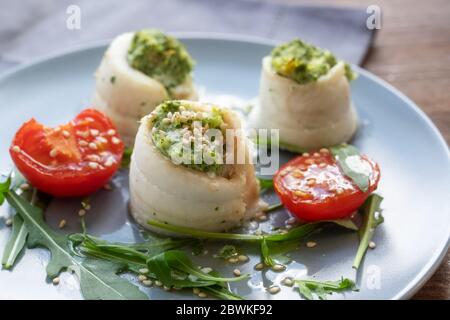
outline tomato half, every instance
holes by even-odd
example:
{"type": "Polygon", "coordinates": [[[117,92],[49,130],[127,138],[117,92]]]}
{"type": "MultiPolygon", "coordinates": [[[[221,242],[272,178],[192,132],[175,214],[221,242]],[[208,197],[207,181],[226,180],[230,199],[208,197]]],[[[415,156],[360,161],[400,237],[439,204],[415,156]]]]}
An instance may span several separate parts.
{"type": "Polygon", "coordinates": [[[10,154],[17,168],[32,185],[42,191],[58,197],[65,197],[84,196],[92,193],[101,188],[119,168],[124,148],[124,145],[111,121],[102,113],[93,109],[86,109],[68,123],[54,128],[47,127],[32,119],[23,124],[14,137],[10,150],[10,154]]]}
{"type": "Polygon", "coordinates": [[[369,175],[369,189],[365,192],[361,191],[357,185],[348,177],[344,175],[341,169],[328,149],[323,148],[319,151],[310,154],[306,153],[288,162],[278,170],[274,177],[274,188],[284,206],[292,213],[302,220],[308,221],[331,220],[345,218],[349,216],[362,205],[369,195],[376,189],[380,176],[379,166],[374,162],[365,156],[361,156],[361,160],[367,164],[367,167],[372,169],[369,175]]]}

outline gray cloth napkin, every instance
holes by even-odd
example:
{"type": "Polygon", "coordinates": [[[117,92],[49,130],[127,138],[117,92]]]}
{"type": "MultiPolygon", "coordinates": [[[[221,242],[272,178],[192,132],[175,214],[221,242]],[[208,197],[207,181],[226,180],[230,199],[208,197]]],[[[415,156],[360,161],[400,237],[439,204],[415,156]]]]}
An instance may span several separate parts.
{"type": "Polygon", "coordinates": [[[371,43],[373,32],[365,27],[367,16],[364,8],[344,8],[316,6],[293,6],[279,5],[271,2],[251,0],[76,0],[0,0],[0,69],[44,55],[97,42],[101,40],[111,39],[122,32],[146,28],[159,28],[168,32],[213,32],[251,35],[283,41],[299,38],[332,51],[340,58],[360,65],[371,43]],[[65,26],[69,15],[66,11],[69,5],[78,5],[81,13],[81,29],[70,30],[65,26]]]}

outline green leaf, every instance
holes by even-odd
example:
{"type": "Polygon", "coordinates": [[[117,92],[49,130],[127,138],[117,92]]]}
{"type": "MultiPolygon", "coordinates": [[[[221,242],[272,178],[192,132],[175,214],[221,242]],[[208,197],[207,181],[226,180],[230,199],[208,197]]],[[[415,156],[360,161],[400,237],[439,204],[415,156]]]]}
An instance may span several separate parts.
{"type": "Polygon", "coordinates": [[[264,238],[268,241],[275,241],[298,240],[303,238],[319,228],[323,223],[309,223],[293,228],[286,233],[282,234],[274,234],[260,235],[248,234],[226,233],[204,231],[196,229],[172,225],[153,220],[149,220],[147,223],[151,226],[176,233],[190,236],[195,238],[204,239],[240,240],[250,242],[261,242],[264,238]]]}
{"type": "Polygon", "coordinates": [[[343,227],[351,230],[358,231],[359,229],[359,228],[353,220],[349,218],[345,218],[347,219],[326,220],[322,221],[324,222],[328,222],[336,224],[343,227]]]}
{"type": "Polygon", "coordinates": [[[376,194],[372,194],[365,202],[360,209],[360,211],[363,217],[363,222],[361,227],[358,232],[360,240],[360,243],[353,264],[353,268],[358,269],[364,256],[366,252],[370,242],[375,232],[377,226],[384,222],[384,219],[381,213],[380,205],[383,199],[382,197],[376,194]]]}
{"type": "Polygon", "coordinates": [[[261,256],[263,261],[265,265],[271,267],[275,265],[275,262],[272,257],[270,253],[269,247],[265,238],[262,239],[260,246],[261,256]]]}
{"type": "Polygon", "coordinates": [[[51,278],[58,276],[60,272],[68,268],[76,270],[80,280],[80,285],[84,290],[82,288],[83,295],[100,299],[135,299],[139,296],[146,298],[145,294],[140,291],[136,286],[120,285],[119,284],[127,281],[115,275],[115,270],[106,271],[103,263],[96,270],[90,261],[84,263],[72,256],[67,239],[64,235],[57,233],[48,226],[43,219],[42,211],[39,207],[34,206],[18,195],[11,189],[6,195],[7,201],[17,212],[22,218],[29,232],[27,243],[30,248],[37,247],[43,247],[48,249],[51,253],[51,257],[46,269],[47,275],[51,278]],[[99,288],[92,292],[93,288],[99,288]]]}
{"type": "Polygon", "coordinates": [[[272,189],[273,187],[273,180],[271,179],[266,179],[258,177],[258,179],[260,187],[260,192],[263,192],[269,189],[272,189]]]}
{"type": "Polygon", "coordinates": [[[81,290],[84,298],[90,300],[105,300],[103,299],[112,300],[144,300],[148,299],[147,295],[142,292],[133,284],[117,275],[113,270],[119,270],[125,267],[124,266],[107,261],[96,260],[87,258],[83,260],[80,267],[77,265],[73,265],[69,268],[75,271],[79,277],[81,290]]]}
{"type": "Polygon", "coordinates": [[[341,278],[341,280],[335,281],[327,281],[305,280],[293,280],[298,287],[299,293],[304,297],[309,300],[314,300],[314,295],[318,296],[322,300],[326,300],[327,295],[331,294],[334,292],[341,292],[349,290],[358,291],[355,284],[352,280],[345,278],[341,278]]]}
{"type": "Polygon", "coordinates": [[[282,203],[276,203],[278,204],[273,204],[268,206],[264,211],[266,213],[268,213],[279,209],[284,207],[282,203]]]}
{"type": "Polygon", "coordinates": [[[227,278],[215,276],[209,274],[201,271],[198,267],[194,266],[190,259],[189,259],[185,253],[179,250],[170,250],[159,255],[163,255],[167,262],[170,267],[189,274],[203,280],[218,282],[231,282],[240,281],[248,277],[248,275],[244,275],[237,277],[227,278]]]}
{"type": "Polygon", "coordinates": [[[331,147],[330,150],[344,174],[350,178],[363,192],[367,192],[369,187],[369,182],[371,170],[367,168],[367,163],[363,161],[361,157],[358,149],[353,146],[346,144],[342,144],[337,146],[331,147]]]}
{"type": "Polygon", "coordinates": [[[28,233],[26,226],[21,217],[17,214],[15,214],[13,220],[13,226],[12,231],[4,250],[2,260],[2,264],[5,269],[11,269],[14,265],[17,258],[22,251],[25,246],[28,233]]]}
{"type": "Polygon", "coordinates": [[[11,182],[11,176],[8,176],[8,177],[5,181],[0,183],[0,206],[4,203],[5,199],[5,195],[6,195],[10,188],[11,182]]]}
{"type": "Polygon", "coordinates": [[[131,157],[133,150],[134,149],[130,147],[126,147],[124,151],[122,156],[121,167],[122,168],[129,168],[131,161],[131,157]]]}

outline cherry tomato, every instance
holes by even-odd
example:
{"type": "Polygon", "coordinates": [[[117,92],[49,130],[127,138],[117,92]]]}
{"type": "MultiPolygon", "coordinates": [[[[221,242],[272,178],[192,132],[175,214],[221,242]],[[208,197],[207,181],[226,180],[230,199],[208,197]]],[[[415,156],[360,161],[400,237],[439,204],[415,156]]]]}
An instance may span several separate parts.
{"type": "Polygon", "coordinates": [[[54,128],[47,127],[32,119],[24,123],[15,135],[10,148],[10,154],[17,168],[32,185],[42,191],[58,197],[67,197],[84,196],[92,193],[101,188],[119,168],[124,148],[124,144],[119,137],[113,123],[102,113],[93,109],[86,109],[68,123],[54,128]]]}
{"type": "Polygon", "coordinates": [[[369,188],[365,193],[348,177],[344,174],[329,150],[324,148],[319,151],[310,154],[306,153],[288,162],[278,170],[274,177],[274,188],[284,206],[292,213],[300,219],[306,221],[332,220],[345,218],[349,216],[362,205],[369,195],[376,189],[380,176],[380,171],[378,165],[365,156],[361,156],[361,160],[367,163],[371,171],[369,175],[369,188]]]}

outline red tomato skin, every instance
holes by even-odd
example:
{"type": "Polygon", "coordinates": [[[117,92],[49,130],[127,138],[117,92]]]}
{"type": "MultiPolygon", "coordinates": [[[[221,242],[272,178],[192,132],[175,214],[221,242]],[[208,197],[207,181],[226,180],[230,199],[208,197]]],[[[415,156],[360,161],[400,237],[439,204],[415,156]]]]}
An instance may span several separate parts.
{"type": "MultiPolygon", "coordinates": [[[[39,190],[56,197],[78,197],[90,195],[104,186],[119,168],[123,152],[124,146],[122,140],[114,146],[114,164],[108,167],[104,166],[101,170],[88,170],[75,164],[69,164],[69,169],[63,167],[53,167],[36,160],[33,156],[27,153],[23,148],[27,141],[32,139],[35,144],[34,150],[41,150],[48,153],[44,146],[38,144],[40,139],[45,139],[43,132],[45,127],[34,119],[31,119],[23,124],[16,134],[9,150],[11,157],[17,168],[27,180],[28,182],[39,190]],[[21,149],[18,153],[15,149],[16,145],[21,149]]],[[[84,117],[91,117],[114,131],[115,127],[109,119],[99,111],[92,109],[86,109],[79,114],[71,123],[84,117]]]]}
{"type": "MultiPolygon", "coordinates": [[[[376,163],[363,156],[371,165],[373,169],[374,175],[367,192],[363,192],[352,182],[351,182],[357,191],[340,196],[326,198],[324,201],[307,201],[294,197],[283,185],[281,181],[282,178],[280,173],[287,168],[298,162],[302,155],[281,166],[274,177],[274,189],[284,206],[293,214],[302,221],[309,222],[342,219],[347,218],[360,208],[369,195],[376,189],[380,178],[379,167],[376,163]]],[[[346,177],[350,182],[350,179],[346,177]]]]}

